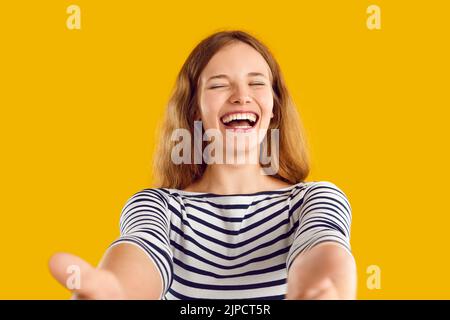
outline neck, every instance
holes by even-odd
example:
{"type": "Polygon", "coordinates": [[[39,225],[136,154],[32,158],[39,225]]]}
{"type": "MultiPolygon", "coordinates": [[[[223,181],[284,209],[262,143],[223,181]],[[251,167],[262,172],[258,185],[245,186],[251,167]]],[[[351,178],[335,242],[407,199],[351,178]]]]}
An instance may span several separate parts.
{"type": "Polygon", "coordinates": [[[253,193],[272,189],[281,188],[289,185],[273,177],[262,174],[261,167],[259,164],[242,164],[238,165],[222,164],[215,164],[211,165],[208,165],[201,179],[196,183],[195,189],[201,192],[205,192],[219,194],[242,194],[253,193]]]}

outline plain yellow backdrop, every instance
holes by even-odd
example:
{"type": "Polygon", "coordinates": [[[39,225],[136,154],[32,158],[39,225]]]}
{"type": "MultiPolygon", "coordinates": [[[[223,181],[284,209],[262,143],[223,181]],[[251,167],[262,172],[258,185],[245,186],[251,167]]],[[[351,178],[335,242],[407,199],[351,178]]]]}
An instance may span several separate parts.
{"type": "Polygon", "coordinates": [[[358,299],[424,298],[450,299],[448,180],[449,99],[449,1],[225,1],[75,1],[3,1],[0,16],[0,124],[1,146],[0,169],[1,189],[0,196],[1,230],[0,299],[67,299],[71,295],[51,278],[46,262],[54,251],[73,252],[95,265],[109,244],[119,235],[119,217],[122,206],[133,193],[151,185],[151,162],[157,127],[178,71],[189,53],[198,42],[212,32],[225,29],[241,29],[253,33],[270,47],[280,64],[307,131],[313,162],[310,180],[330,180],[348,195],[353,210],[352,247],[358,266],[358,299]],[[381,31],[366,28],[367,7],[376,3],[381,9],[381,31]],[[68,30],[66,7],[75,3],[81,8],[81,30],[68,30]],[[374,264],[381,268],[381,289],[368,290],[366,268],[374,264]]]}

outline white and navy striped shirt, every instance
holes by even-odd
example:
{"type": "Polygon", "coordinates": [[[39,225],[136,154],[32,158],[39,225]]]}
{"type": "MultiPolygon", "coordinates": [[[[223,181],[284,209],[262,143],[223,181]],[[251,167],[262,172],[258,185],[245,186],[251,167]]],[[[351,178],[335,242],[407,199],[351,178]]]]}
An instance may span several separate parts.
{"type": "Polygon", "coordinates": [[[351,208],[346,196],[335,184],[327,181],[303,182],[282,189],[248,194],[223,195],[185,191],[165,188],[148,188],[135,193],[124,205],[120,218],[120,236],[111,246],[125,242],[134,244],[145,251],[158,270],[163,283],[162,299],[285,299],[287,287],[287,272],[297,254],[325,241],[332,241],[342,244],[350,253],[351,208]]]}

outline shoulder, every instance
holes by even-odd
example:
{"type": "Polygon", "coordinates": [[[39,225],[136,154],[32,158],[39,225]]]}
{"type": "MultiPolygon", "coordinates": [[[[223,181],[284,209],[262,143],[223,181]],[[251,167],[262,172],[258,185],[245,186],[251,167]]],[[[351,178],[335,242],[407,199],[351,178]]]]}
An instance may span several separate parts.
{"type": "Polygon", "coordinates": [[[305,196],[310,193],[315,193],[320,192],[337,194],[342,196],[346,198],[346,195],[343,190],[334,183],[330,181],[324,180],[322,181],[315,181],[309,182],[307,183],[307,187],[305,191],[305,196]]]}
{"type": "Polygon", "coordinates": [[[150,206],[167,207],[168,203],[168,197],[169,193],[165,189],[161,188],[145,188],[136,192],[129,196],[123,207],[122,211],[127,211],[138,206],[150,206]]]}
{"type": "Polygon", "coordinates": [[[351,206],[347,195],[342,188],[338,186],[334,183],[330,181],[320,181],[308,182],[307,188],[305,189],[304,198],[304,203],[313,204],[319,204],[332,207],[338,208],[343,211],[350,215],[351,215],[351,206]]]}
{"type": "Polygon", "coordinates": [[[350,203],[346,194],[342,188],[338,186],[334,183],[326,180],[318,181],[305,182],[301,184],[292,190],[291,200],[295,203],[294,208],[310,206],[313,204],[330,204],[339,205],[343,207],[346,211],[350,212],[351,210],[350,203]]]}
{"type": "Polygon", "coordinates": [[[302,197],[306,197],[312,193],[323,192],[328,192],[340,194],[346,197],[344,191],[334,183],[326,180],[316,181],[301,182],[296,184],[291,187],[291,193],[296,196],[298,195],[302,197]]]}

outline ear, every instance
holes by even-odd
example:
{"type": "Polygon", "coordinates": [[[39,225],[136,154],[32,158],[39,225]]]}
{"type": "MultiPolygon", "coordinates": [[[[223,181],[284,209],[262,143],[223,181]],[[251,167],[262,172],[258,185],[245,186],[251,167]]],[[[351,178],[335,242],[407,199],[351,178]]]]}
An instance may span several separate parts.
{"type": "Polygon", "coordinates": [[[271,112],[271,117],[269,118],[273,118],[274,116],[273,112],[271,112]]]}

